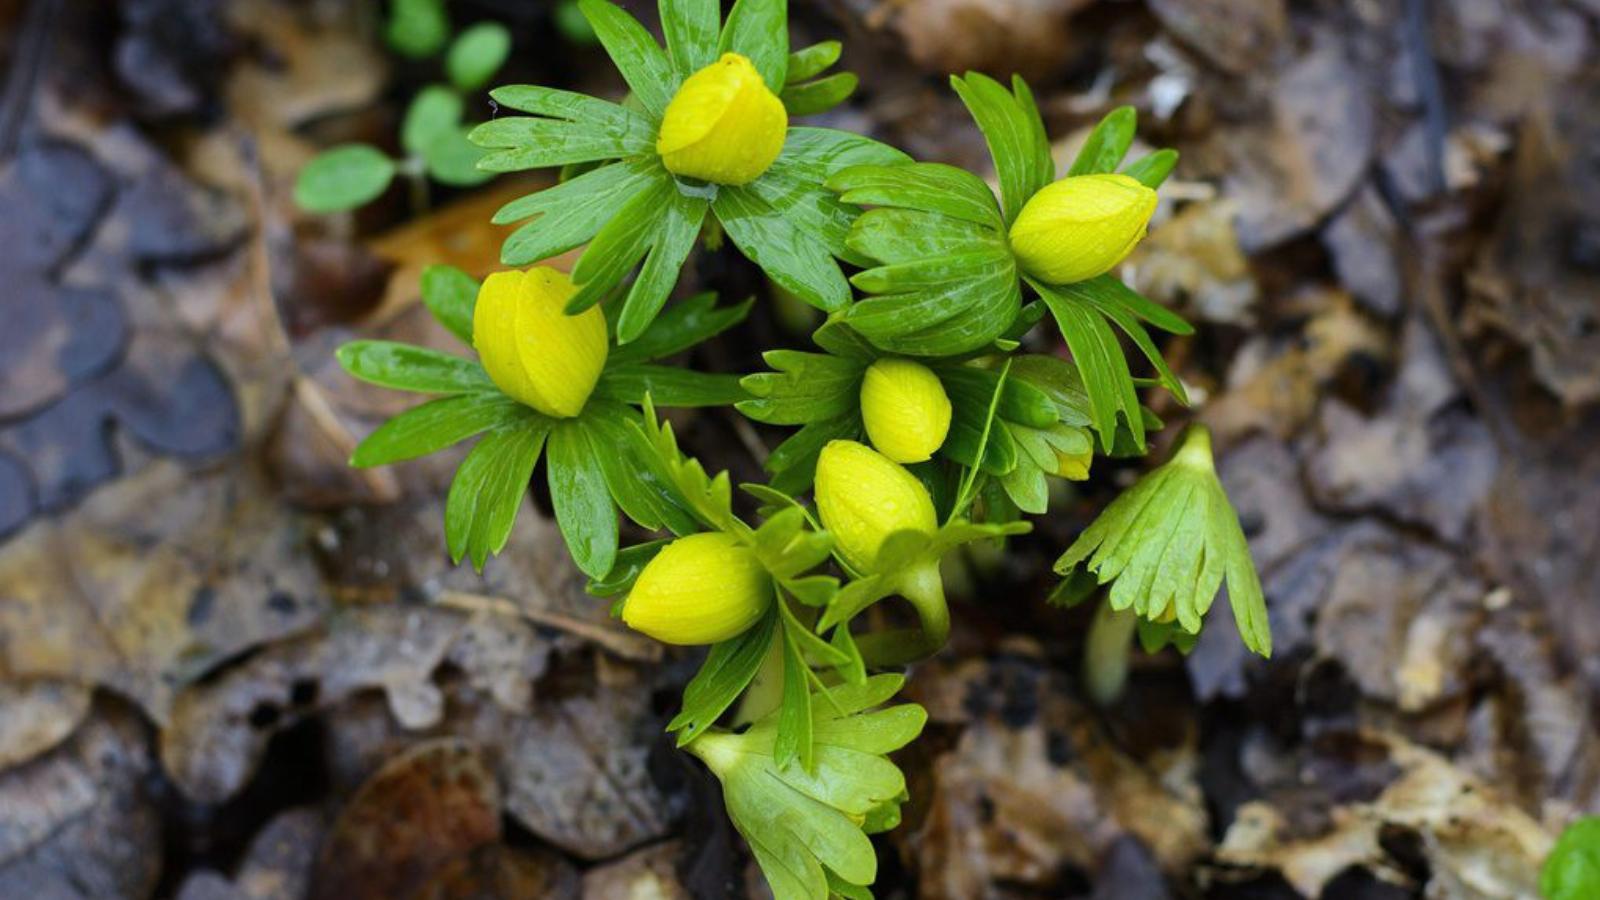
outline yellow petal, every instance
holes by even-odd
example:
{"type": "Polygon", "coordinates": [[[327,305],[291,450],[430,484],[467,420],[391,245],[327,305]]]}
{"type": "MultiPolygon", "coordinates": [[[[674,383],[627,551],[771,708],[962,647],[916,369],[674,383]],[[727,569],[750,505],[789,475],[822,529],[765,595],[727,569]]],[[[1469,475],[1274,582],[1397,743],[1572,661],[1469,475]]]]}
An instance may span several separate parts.
{"type": "Polygon", "coordinates": [[[523,271],[498,272],[486,278],[480,290],[474,311],[473,342],[488,375],[502,392],[548,416],[564,418],[581,412],[604,367],[609,348],[605,320],[597,305],[575,315],[567,315],[564,308],[576,290],[567,274],[542,266],[523,271]]]}
{"type": "Polygon", "coordinates": [[[1118,174],[1097,174],[1066,177],[1038,191],[1024,206],[1010,229],[1011,247],[1025,272],[1049,284],[1066,284],[1086,280],[1108,272],[1122,261],[1142,239],[1157,202],[1156,192],[1129,176],[1118,174]]]}
{"type": "Polygon", "coordinates": [[[921,462],[928,459],[943,444],[949,429],[952,411],[951,403],[937,375],[924,365],[906,359],[884,358],[875,362],[866,369],[860,393],[860,403],[866,432],[874,448],[891,460],[901,463],[921,462]]]}
{"type": "Polygon", "coordinates": [[[666,168],[674,174],[727,185],[744,185],[764,173],[781,152],[787,132],[787,112],[780,99],[768,88],[747,57],[736,53],[728,53],[686,79],[666,109],[656,146],[666,168]]]}
{"type": "Polygon", "coordinates": [[[883,541],[895,531],[916,530],[931,534],[938,525],[930,496],[920,481],[903,467],[870,448],[854,441],[836,440],[825,446],[819,457],[815,482],[815,496],[822,525],[833,535],[836,547],[851,565],[864,572],[872,572],[883,541]]]}
{"type": "Polygon", "coordinates": [[[752,550],[728,534],[700,533],[676,540],[660,551],[641,572],[623,607],[622,618],[628,626],[665,643],[684,645],[712,644],[737,636],[759,621],[772,600],[770,577],[752,550]]]}

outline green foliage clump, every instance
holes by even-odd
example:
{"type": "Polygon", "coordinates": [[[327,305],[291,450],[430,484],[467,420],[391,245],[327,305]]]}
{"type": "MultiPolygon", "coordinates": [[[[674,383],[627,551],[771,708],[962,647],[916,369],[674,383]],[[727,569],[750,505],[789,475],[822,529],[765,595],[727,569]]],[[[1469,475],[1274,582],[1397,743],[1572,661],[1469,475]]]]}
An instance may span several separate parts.
{"type": "MultiPolygon", "coordinates": [[[[437,397],[382,425],[357,448],[352,465],[386,465],[481,435],[458,469],[445,512],[450,553],[481,568],[505,544],[541,454],[560,530],[592,593],[673,643],[710,645],[668,729],[722,781],[729,813],[780,898],[869,897],[876,859],[867,836],[897,824],[906,780],[887,756],[916,737],[926,716],[915,704],[888,705],[904,681],[895,669],[939,650],[951,631],[938,562],[961,544],[1005,542],[1051,508],[1053,481],[1086,479],[1095,456],[1142,457],[1162,422],[1139,402],[1142,387],[1189,400],[1150,331],[1189,335],[1190,325],[1118,280],[1114,269],[1140,239],[1177,154],[1163,149],[1125,164],[1136,126],[1132,109],[1116,109],[1099,124],[1065,174],[1057,172],[1030,88],[972,73],[951,80],[992,152],[1000,196],[979,177],[846,132],[788,123],[842,102],[856,86],[849,73],[825,74],[841,54],[833,41],[790,52],[785,0],[738,0],[723,20],[717,0],[659,0],[665,46],[609,0],[577,0],[575,6],[630,88],[618,102],[530,84],[498,87],[491,94],[510,114],[470,130],[482,172],[557,169],[561,181],[505,205],[494,221],[515,224],[501,251],[507,266],[525,266],[583,246],[570,276],[534,268],[554,292],[512,296],[447,267],[428,270],[421,293],[440,324],[476,349],[479,359],[390,343],[356,342],[338,352],[345,369],[366,381],[437,397]],[[720,306],[711,294],[670,302],[683,265],[698,244],[717,250],[725,238],[776,286],[825,314],[809,350],[769,349],[766,371],[739,376],[694,372],[669,360],[743,321],[751,302],[720,306]],[[658,407],[728,405],[756,422],[796,429],[764,459],[768,483],[739,485],[755,514],[737,513],[733,481],[684,454],[658,407]],[[896,596],[908,602],[915,626],[865,627],[863,612],[896,596]],[[694,598],[663,580],[708,578],[704,615],[672,617],[694,598]],[[655,537],[623,547],[619,515],[655,537]],[[1150,375],[1135,376],[1123,343],[1130,343],[1150,375]],[[558,392],[569,404],[553,412],[533,407],[558,392]],[[1071,358],[1044,351],[1055,331],[1071,358]]],[[[1172,458],[1115,501],[1062,557],[1056,603],[1082,599],[1109,583],[1109,605],[1135,613],[1146,647],[1190,647],[1224,582],[1242,640],[1263,656],[1271,651],[1266,607],[1243,533],[1213,468],[1209,434],[1195,427],[1172,458]]],[[[398,166],[377,152],[330,150],[344,184],[379,192],[398,166]]],[[[446,56],[452,79],[484,80],[499,45],[469,31],[446,56]]],[[[458,110],[440,93],[425,118],[458,129],[458,110]]],[[[428,46],[408,24],[407,47],[428,46]]]]}

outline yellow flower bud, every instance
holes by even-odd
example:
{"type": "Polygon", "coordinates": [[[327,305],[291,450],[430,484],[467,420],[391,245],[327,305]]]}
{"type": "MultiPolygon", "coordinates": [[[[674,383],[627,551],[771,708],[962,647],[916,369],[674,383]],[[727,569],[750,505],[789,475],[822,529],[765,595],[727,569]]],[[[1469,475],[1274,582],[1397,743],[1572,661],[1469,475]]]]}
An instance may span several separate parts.
{"type": "Polygon", "coordinates": [[[896,531],[915,530],[932,534],[938,525],[930,496],[920,481],[903,467],[863,444],[846,440],[835,440],[826,445],[820,454],[815,479],[815,496],[823,527],[833,535],[836,548],[853,567],[865,573],[873,572],[880,548],[887,537],[896,531]]]}
{"type": "Polygon", "coordinates": [[[1077,451],[1064,449],[1059,442],[1052,446],[1056,461],[1055,475],[1070,480],[1080,481],[1087,479],[1093,459],[1093,440],[1084,429],[1059,423],[1051,429],[1054,434],[1065,437],[1077,437],[1083,449],[1077,451]]]}
{"type": "Polygon", "coordinates": [[[1067,284],[1086,280],[1108,272],[1125,258],[1144,236],[1157,202],[1156,191],[1123,174],[1094,174],[1064,178],[1038,191],[1024,206],[1009,230],[1012,249],[1025,272],[1049,284],[1067,284]]]}
{"type": "Polygon", "coordinates": [[[860,404],[866,432],[874,448],[889,459],[899,463],[926,461],[943,444],[950,426],[952,410],[950,401],[938,377],[927,367],[907,359],[885,358],[875,362],[866,369],[860,392],[860,404]]]}
{"type": "Polygon", "coordinates": [[[1057,467],[1055,473],[1059,477],[1076,481],[1087,480],[1092,461],[1092,450],[1080,453],[1068,453],[1060,450],[1056,450],[1057,467]]]}
{"type": "Polygon", "coordinates": [[[741,185],[754,180],[767,170],[782,150],[787,130],[787,112],[782,102],[767,86],[748,58],[736,53],[726,53],[717,61],[687,78],[666,108],[656,147],[667,169],[674,174],[722,184],[741,185]]]}
{"type": "Polygon", "coordinates": [[[476,302],[473,325],[473,343],[490,378],[502,392],[544,414],[561,419],[580,413],[601,374],[608,352],[607,326],[598,305],[573,316],[563,310],[576,290],[567,274],[541,265],[525,271],[512,270],[491,274],[483,283],[476,302]]]}
{"type": "Polygon", "coordinates": [[[628,626],[665,643],[683,645],[711,644],[743,634],[762,617],[772,600],[771,583],[767,572],[751,549],[726,533],[710,532],[679,538],[664,548],[644,567],[624,604],[621,617],[628,626]]]}

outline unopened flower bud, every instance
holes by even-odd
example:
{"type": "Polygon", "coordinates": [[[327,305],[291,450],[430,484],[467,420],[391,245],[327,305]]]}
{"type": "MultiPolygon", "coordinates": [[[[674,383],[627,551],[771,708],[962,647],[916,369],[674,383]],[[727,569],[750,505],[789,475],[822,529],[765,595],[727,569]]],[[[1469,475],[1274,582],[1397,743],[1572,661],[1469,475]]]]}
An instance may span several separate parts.
{"type": "Polygon", "coordinates": [[[1083,429],[1059,423],[1051,430],[1059,435],[1070,436],[1081,438],[1081,449],[1076,451],[1064,449],[1060,444],[1053,445],[1056,462],[1055,475],[1070,480],[1080,481],[1087,479],[1093,459],[1093,441],[1083,429]]]}
{"type": "Polygon", "coordinates": [[[885,358],[875,362],[866,369],[860,392],[860,406],[867,434],[874,448],[893,462],[909,463],[927,460],[944,442],[951,422],[952,406],[942,384],[934,372],[925,366],[907,359],[885,358]]]}
{"type": "Polygon", "coordinates": [[[716,62],[687,77],[665,110],[656,146],[666,168],[674,174],[721,184],[742,185],[754,180],[767,170],[782,150],[788,126],[787,112],[782,102],[767,86],[748,58],[736,53],[726,53],[716,62]]]}
{"type": "Polygon", "coordinates": [[[823,527],[832,534],[837,549],[852,566],[864,572],[873,573],[883,541],[897,531],[914,530],[932,534],[938,525],[930,496],[920,481],[903,467],[863,444],[846,440],[835,440],[826,445],[820,455],[815,478],[815,496],[823,527]]]}
{"type": "Polygon", "coordinates": [[[1010,241],[1017,259],[1026,273],[1049,284],[1067,284],[1086,280],[1108,272],[1122,261],[1144,236],[1158,199],[1155,191],[1133,178],[1123,174],[1094,174],[1066,177],[1042,189],[1026,202],[1010,229],[1010,241]]]}
{"type": "Polygon", "coordinates": [[[478,294],[473,321],[473,343],[490,378],[502,392],[550,417],[567,418],[581,412],[604,367],[609,346],[604,316],[597,306],[571,316],[564,309],[576,290],[567,274],[542,265],[524,271],[515,270],[493,273],[484,282],[478,294]]]}
{"type": "Polygon", "coordinates": [[[761,618],[773,600],[769,575],[751,549],[727,533],[709,532],[679,538],[664,548],[642,570],[624,604],[621,617],[628,626],[667,644],[694,645],[717,643],[741,634],[761,618]]]}

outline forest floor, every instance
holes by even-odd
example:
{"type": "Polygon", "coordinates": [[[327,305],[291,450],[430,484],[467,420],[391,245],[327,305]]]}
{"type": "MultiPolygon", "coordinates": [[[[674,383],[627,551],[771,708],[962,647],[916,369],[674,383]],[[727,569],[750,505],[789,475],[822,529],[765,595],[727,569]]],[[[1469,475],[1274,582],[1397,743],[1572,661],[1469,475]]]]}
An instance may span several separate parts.
{"type": "MultiPolygon", "coordinates": [[[[1139,466],[1106,463],[1004,555],[971,554],[953,566],[955,643],[913,671],[908,693],[931,713],[925,737],[902,755],[912,795],[902,827],[880,839],[880,897],[1520,898],[1533,896],[1538,862],[1570,817],[1600,804],[1600,99],[1600,3],[1572,2],[1253,0],[792,0],[796,44],[841,36],[861,91],[818,123],[867,132],[922,158],[986,169],[983,142],[940,73],[1018,70],[1031,80],[1062,159],[1110,107],[1135,104],[1144,140],[1184,154],[1147,241],[1126,266],[1132,284],[1198,323],[1198,334],[1166,345],[1196,408],[1157,407],[1168,422],[1206,421],[1266,585],[1276,650],[1270,662],[1249,656],[1230,627],[1209,628],[1193,654],[1136,655],[1127,695],[1106,710],[1087,703],[1078,677],[1089,610],[1048,608],[1049,564],[1139,466]]],[[[319,149],[352,138],[393,146],[404,100],[439,73],[384,49],[378,4],[290,0],[0,0],[0,711],[0,898],[759,897],[760,879],[722,812],[716,783],[662,733],[698,657],[632,634],[583,591],[536,487],[506,550],[479,575],[446,559],[441,508],[457,454],[365,472],[345,466],[353,444],[407,400],[344,376],[331,350],[356,335],[448,346],[418,301],[418,273],[431,262],[492,271],[504,232],[488,218],[540,175],[418,198],[399,186],[358,214],[313,218],[293,207],[294,172],[319,149]]],[[[456,20],[500,19],[517,37],[504,79],[620,94],[608,61],[552,26],[550,2],[455,0],[456,20]]],[[[780,435],[724,410],[675,417],[687,450],[747,481],[780,435]]],[[[804,346],[806,333],[759,301],[748,322],[687,360],[704,370],[755,371],[754,347],[804,346]]],[[[771,298],[758,270],[728,250],[692,258],[680,291],[771,298]]]]}

